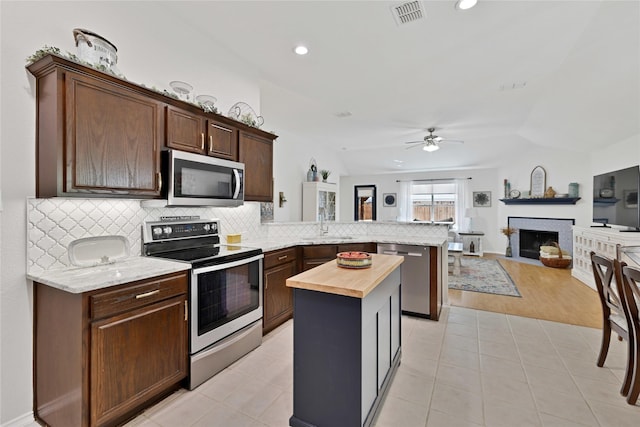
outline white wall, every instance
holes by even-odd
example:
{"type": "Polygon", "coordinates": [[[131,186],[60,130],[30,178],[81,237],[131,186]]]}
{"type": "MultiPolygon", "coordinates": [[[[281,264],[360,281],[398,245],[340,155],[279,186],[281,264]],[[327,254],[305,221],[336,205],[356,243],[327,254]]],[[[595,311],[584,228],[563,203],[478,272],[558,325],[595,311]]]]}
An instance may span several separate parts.
{"type": "MultiPolygon", "coordinates": [[[[35,196],[35,102],[34,79],[25,68],[25,59],[46,44],[75,53],[72,29],[78,27],[93,30],[113,42],[118,47],[120,71],[131,81],[160,89],[169,89],[169,81],[182,80],[191,83],[199,94],[209,94],[218,97],[218,106],[225,114],[233,103],[243,101],[259,109],[260,92],[257,82],[247,73],[227,71],[197,63],[203,52],[194,53],[201,45],[186,46],[176,44],[167,28],[174,28],[179,20],[168,13],[164,19],[161,15],[163,3],[101,2],[14,2],[0,1],[1,34],[1,119],[0,142],[2,197],[3,211],[1,215],[0,304],[0,425],[20,425],[32,415],[32,285],[26,278],[26,198],[35,196]],[[158,32],[140,32],[138,23],[140,19],[154,20],[158,32]]],[[[223,50],[216,51],[216,46],[207,44],[207,55],[217,56],[219,63],[231,64],[242,71],[242,64],[223,50]]],[[[180,31],[189,33],[190,27],[181,26],[180,31]]],[[[192,40],[199,40],[195,31],[192,40]]]]}

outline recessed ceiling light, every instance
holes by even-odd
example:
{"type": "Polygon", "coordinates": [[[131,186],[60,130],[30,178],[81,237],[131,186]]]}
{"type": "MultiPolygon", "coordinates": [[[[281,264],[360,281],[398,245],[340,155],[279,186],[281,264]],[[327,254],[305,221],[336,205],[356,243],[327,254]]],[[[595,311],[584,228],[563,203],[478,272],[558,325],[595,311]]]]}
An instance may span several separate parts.
{"type": "Polygon", "coordinates": [[[460,10],[465,10],[469,9],[473,7],[477,4],[477,0],[458,0],[455,7],[460,10]]]}
{"type": "Polygon", "coordinates": [[[307,47],[302,45],[299,45],[294,48],[294,52],[298,55],[305,55],[308,53],[308,49],[307,47]]]}

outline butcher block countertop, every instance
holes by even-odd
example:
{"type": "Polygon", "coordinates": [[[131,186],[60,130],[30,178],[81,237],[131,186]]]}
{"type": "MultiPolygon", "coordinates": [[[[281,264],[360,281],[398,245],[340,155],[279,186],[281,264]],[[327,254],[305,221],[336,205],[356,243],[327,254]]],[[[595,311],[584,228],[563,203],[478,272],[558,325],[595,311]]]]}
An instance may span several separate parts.
{"type": "Polygon", "coordinates": [[[364,298],[395,269],[404,261],[404,257],[395,255],[372,254],[372,264],[371,268],[353,269],[338,267],[335,260],[331,261],[287,279],[286,285],[292,288],[315,291],[357,298],[364,298]]]}

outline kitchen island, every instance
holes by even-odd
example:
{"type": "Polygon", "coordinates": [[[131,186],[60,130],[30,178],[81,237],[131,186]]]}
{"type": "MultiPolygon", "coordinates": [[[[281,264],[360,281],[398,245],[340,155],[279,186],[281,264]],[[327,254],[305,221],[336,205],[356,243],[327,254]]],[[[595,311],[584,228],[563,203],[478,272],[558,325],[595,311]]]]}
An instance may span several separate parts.
{"type": "Polygon", "coordinates": [[[294,359],[293,414],[289,421],[291,427],[330,426],[371,426],[400,362],[401,352],[400,267],[404,257],[393,255],[372,254],[372,267],[363,269],[348,269],[339,267],[332,261],[287,279],[287,286],[294,289],[294,359]]]}

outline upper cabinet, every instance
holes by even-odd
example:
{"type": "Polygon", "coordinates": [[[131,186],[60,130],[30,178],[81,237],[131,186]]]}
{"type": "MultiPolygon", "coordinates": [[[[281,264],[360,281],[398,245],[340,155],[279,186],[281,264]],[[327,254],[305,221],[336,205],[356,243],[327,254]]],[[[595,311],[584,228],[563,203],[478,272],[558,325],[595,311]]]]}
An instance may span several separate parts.
{"type": "Polygon", "coordinates": [[[54,55],[48,55],[28,66],[28,70],[36,77],[37,130],[37,164],[36,197],[74,196],[160,198],[162,191],[160,152],[164,147],[213,156],[246,163],[245,201],[273,201],[272,143],[278,136],[215,113],[206,113],[197,106],[170,97],[114,76],[54,55]]]}
{"type": "Polygon", "coordinates": [[[239,131],[239,161],[245,164],[245,189],[244,187],[245,200],[265,202],[273,202],[273,140],[243,131],[239,131]]]}
{"type": "Polygon", "coordinates": [[[236,128],[210,118],[172,106],[166,106],[166,147],[237,161],[238,157],[238,133],[236,128]]]}

